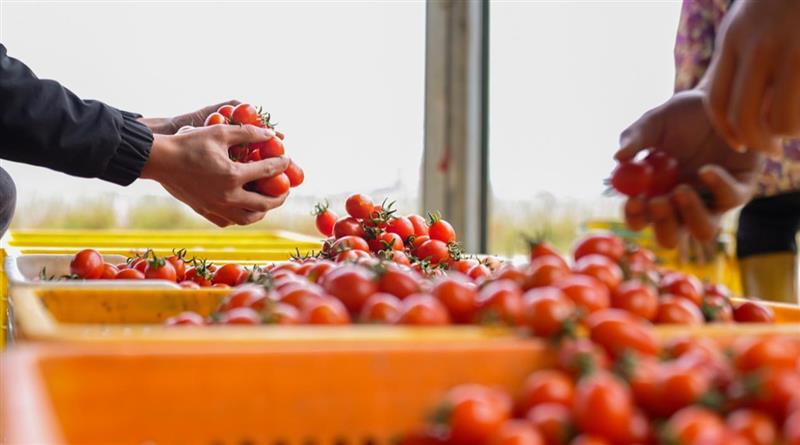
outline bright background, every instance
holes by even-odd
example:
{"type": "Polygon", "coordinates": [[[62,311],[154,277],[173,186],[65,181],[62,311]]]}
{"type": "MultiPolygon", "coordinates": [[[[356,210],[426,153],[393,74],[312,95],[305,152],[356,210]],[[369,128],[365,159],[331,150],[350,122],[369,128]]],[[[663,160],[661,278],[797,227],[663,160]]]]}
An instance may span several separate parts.
{"type": "MultiPolygon", "coordinates": [[[[425,5],[422,1],[370,2],[74,2],[24,2],[0,0],[0,39],[11,55],[27,63],[40,77],[57,79],[79,95],[149,116],[175,115],[233,97],[266,107],[287,135],[287,151],[306,171],[306,181],[281,208],[256,227],[277,226],[302,231],[312,230],[309,212],[314,202],[326,198],[339,203],[346,194],[357,191],[399,200],[402,210],[417,210],[423,137],[425,5]]],[[[579,221],[586,218],[617,216],[619,201],[602,195],[618,133],[644,111],[668,98],[673,80],[672,52],[680,1],[595,1],[491,2],[490,137],[492,203],[490,249],[499,254],[523,248],[518,233],[551,229],[558,238],[571,239],[579,221]]],[[[16,227],[198,227],[206,224],[172,199],[156,183],[138,182],[126,189],[95,180],[73,178],[48,170],[2,161],[20,190],[16,227]]]]}

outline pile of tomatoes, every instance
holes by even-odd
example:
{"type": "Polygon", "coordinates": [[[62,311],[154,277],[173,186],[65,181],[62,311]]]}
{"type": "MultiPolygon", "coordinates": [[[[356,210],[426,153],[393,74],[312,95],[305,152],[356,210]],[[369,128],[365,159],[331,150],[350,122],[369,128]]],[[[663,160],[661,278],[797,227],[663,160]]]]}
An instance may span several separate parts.
{"type": "Polygon", "coordinates": [[[653,197],[669,193],[678,185],[679,181],[678,161],[667,153],[657,150],[652,150],[642,159],[633,159],[619,162],[611,174],[610,185],[617,191],[628,197],[640,196],[653,197]]]}
{"type": "MultiPolygon", "coordinates": [[[[250,104],[242,103],[236,106],[228,105],[222,105],[217,112],[209,114],[204,124],[205,126],[218,125],[252,125],[257,127],[274,129],[274,125],[270,121],[270,113],[264,113],[250,104]]],[[[236,162],[253,162],[285,155],[284,143],[284,134],[276,131],[276,136],[266,141],[257,143],[236,145],[229,148],[229,157],[236,162]]],[[[247,186],[252,191],[256,191],[264,195],[273,197],[280,196],[289,191],[290,187],[298,187],[304,180],[304,172],[294,161],[290,161],[289,165],[284,172],[272,177],[257,180],[247,186]]]]}
{"type": "Polygon", "coordinates": [[[513,395],[501,389],[475,384],[461,385],[453,388],[444,396],[440,406],[424,428],[404,438],[403,445],[609,445],[613,444],[708,445],[800,445],[800,343],[797,338],[768,336],[738,339],[724,348],[711,339],[683,338],[671,340],[662,345],[653,343],[643,350],[632,337],[598,344],[587,339],[567,340],[558,346],[556,367],[532,372],[513,395]]]}

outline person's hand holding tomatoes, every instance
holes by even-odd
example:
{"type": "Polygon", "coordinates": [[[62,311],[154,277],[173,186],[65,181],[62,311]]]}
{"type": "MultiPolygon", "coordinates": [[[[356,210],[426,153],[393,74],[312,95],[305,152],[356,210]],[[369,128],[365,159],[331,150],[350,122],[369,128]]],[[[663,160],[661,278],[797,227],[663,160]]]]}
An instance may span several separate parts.
{"type": "MultiPolygon", "coordinates": [[[[675,95],[662,105],[649,111],[622,133],[620,143],[621,147],[615,156],[618,161],[632,160],[640,151],[650,148],[657,149],[677,159],[678,185],[674,190],[655,196],[646,196],[641,193],[636,193],[626,201],[624,214],[626,221],[632,229],[639,230],[652,223],[658,243],[666,247],[675,247],[679,239],[679,232],[686,228],[699,241],[709,241],[717,235],[720,214],[743,204],[751,198],[763,159],[761,155],[753,152],[741,153],[734,152],[721,136],[714,129],[704,107],[704,94],[699,91],[686,91],[675,95]],[[699,193],[702,188],[710,192],[710,202],[705,204],[699,193]]],[[[653,168],[653,182],[659,182],[659,175],[669,174],[666,168],[653,168]]]]}
{"type": "Polygon", "coordinates": [[[281,205],[289,194],[272,197],[245,190],[244,185],[250,182],[280,174],[290,165],[288,158],[278,157],[247,163],[236,163],[228,157],[228,148],[233,145],[263,142],[275,137],[275,133],[270,129],[246,125],[238,126],[217,125],[184,130],[174,135],[154,135],[154,141],[149,158],[143,169],[141,177],[159,182],[172,195],[218,226],[223,227],[233,224],[247,225],[261,220],[268,211],[281,205]]]}
{"type": "Polygon", "coordinates": [[[722,24],[718,40],[718,50],[704,79],[702,89],[708,92],[707,106],[716,127],[731,145],[741,151],[745,147],[766,152],[774,156],[782,155],[781,137],[800,136],[800,27],[800,3],[796,0],[740,0],[735,2],[722,24]]]}
{"type": "Polygon", "coordinates": [[[177,133],[180,128],[187,127],[199,127],[203,125],[207,117],[211,114],[218,111],[220,107],[227,105],[233,107],[241,102],[237,100],[231,100],[208,106],[196,111],[173,117],[167,118],[144,118],[138,119],[143,123],[149,127],[153,133],[171,135],[177,133]]]}

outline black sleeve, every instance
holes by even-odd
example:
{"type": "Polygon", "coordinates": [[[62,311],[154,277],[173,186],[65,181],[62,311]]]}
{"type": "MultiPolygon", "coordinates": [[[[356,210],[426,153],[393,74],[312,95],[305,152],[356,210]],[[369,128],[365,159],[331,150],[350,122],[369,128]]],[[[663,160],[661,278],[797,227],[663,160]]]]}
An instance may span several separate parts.
{"type": "Polygon", "coordinates": [[[121,185],[128,185],[138,178],[149,155],[153,140],[152,131],[137,120],[138,115],[118,110],[100,102],[81,99],[55,81],[38,78],[29,68],[19,61],[7,56],[5,47],[0,43],[0,158],[49,168],[75,176],[98,178],[121,185]]]}

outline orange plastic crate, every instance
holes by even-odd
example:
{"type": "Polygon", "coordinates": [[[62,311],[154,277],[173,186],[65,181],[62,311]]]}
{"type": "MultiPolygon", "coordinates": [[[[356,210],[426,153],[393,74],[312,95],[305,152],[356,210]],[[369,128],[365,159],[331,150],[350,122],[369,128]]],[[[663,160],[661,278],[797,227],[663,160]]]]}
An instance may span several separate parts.
{"type": "Polygon", "coordinates": [[[280,347],[236,346],[218,352],[213,345],[192,344],[176,348],[163,345],[91,346],[46,345],[21,347],[8,354],[3,361],[3,422],[8,443],[140,444],[144,443],[329,444],[385,444],[420,425],[424,416],[448,388],[461,383],[471,382],[495,385],[511,390],[517,389],[529,372],[552,365],[553,357],[543,341],[507,339],[478,342],[328,345],[302,344],[280,347]]]}

